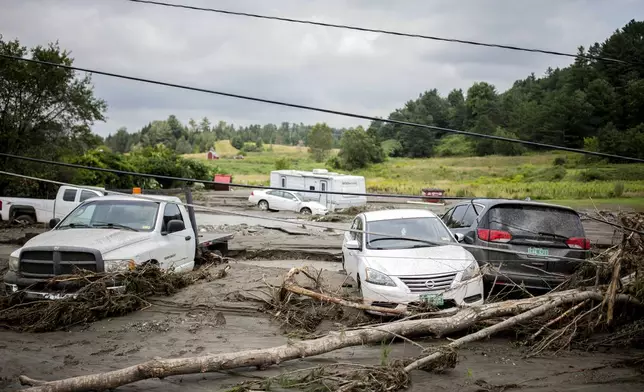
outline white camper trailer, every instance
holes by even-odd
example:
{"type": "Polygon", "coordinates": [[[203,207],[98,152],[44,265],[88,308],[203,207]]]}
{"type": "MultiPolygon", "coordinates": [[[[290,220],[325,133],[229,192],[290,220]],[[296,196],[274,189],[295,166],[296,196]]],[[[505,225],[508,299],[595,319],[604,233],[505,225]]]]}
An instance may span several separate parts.
{"type": "Polygon", "coordinates": [[[339,209],[343,209],[354,206],[361,206],[366,205],[368,199],[364,196],[360,196],[341,194],[326,194],[306,192],[312,190],[352,193],[366,193],[365,180],[363,176],[346,175],[337,173],[330,172],[325,169],[315,169],[312,171],[282,170],[272,171],[270,177],[270,187],[293,189],[298,190],[303,196],[305,200],[316,201],[327,207],[330,212],[339,209]]]}

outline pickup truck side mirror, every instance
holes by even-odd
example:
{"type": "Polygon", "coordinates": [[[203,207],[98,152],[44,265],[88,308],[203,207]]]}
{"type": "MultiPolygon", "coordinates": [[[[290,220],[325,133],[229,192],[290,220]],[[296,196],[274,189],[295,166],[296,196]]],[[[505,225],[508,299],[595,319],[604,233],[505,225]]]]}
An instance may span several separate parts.
{"type": "Polygon", "coordinates": [[[359,242],[356,240],[348,240],[346,243],[346,248],[350,250],[360,250],[361,248],[359,242]]]}
{"type": "Polygon", "coordinates": [[[58,218],[54,218],[49,221],[49,228],[52,229],[60,222],[60,219],[58,218]]]}
{"type": "Polygon", "coordinates": [[[170,220],[167,224],[167,229],[166,234],[169,234],[185,230],[185,223],[181,220],[170,220]]]}

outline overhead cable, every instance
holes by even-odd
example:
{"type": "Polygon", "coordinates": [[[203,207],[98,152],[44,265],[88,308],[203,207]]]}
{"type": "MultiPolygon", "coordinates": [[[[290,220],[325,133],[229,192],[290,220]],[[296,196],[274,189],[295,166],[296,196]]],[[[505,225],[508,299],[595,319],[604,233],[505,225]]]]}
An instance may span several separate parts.
{"type": "Polygon", "coordinates": [[[235,16],[239,16],[301,24],[359,31],[397,36],[401,37],[414,38],[469,45],[517,51],[527,52],[574,58],[581,58],[589,60],[594,60],[617,63],[643,66],[644,63],[636,63],[619,59],[600,56],[567,53],[558,51],[544,49],[520,47],[512,45],[500,44],[435,36],[364,27],[341,24],[337,24],[300,19],[266,15],[212,8],[194,6],[182,4],[176,4],[158,1],[140,0],[126,0],[131,2],[145,4],[191,10],[211,12],[216,13],[235,16]]]}
{"type": "Polygon", "coordinates": [[[84,72],[158,85],[228,97],[269,104],[348,117],[398,125],[421,128],[449,133],[526,145],[554,150],[558,150],[621,160],[644,163],[644,159],[597,152],[518,139],[493,135],[488,135],[436,126],[383,118],[335,110],[256,97],[172,83],[91,69],[14,56],[0,53],[0,57],[20,61],[84,72]]]}

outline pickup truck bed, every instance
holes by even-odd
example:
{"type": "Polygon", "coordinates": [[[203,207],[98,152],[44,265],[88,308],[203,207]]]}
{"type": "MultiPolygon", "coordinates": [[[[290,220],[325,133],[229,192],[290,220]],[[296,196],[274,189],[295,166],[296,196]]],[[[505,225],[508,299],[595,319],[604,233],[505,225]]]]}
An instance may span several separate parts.
{"type": "Polygon", "coordinates": [[[234,237],[234,234],[226,233],[219,234],[217,233],[213,233],[209,234],[203,235],[198,235],[197,257],[201,256],[204,251],[208,251],[218,253],[222,256],[225,256],[228,252],[229,245],[229,241],[234,237]]]}

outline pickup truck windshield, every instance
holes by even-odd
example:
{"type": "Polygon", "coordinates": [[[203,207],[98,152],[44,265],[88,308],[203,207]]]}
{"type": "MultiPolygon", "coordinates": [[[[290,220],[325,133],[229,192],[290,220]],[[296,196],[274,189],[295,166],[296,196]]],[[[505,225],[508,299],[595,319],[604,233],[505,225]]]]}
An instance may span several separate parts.
{"type": "Polygon", "coordinates": [[[153,231],[156,224],[157,214],[159,207],[159,203],[146,201],[130,200],[98,200],[85,203],[77,208],[60,223],[57,229],[90,228],[104,228],[139,231],[153,231]]]}
{"type": "Polygon", "coordinates": [[[438,218],[426,217],[414,218],[394,219],[368,222],[366,231],[369,233],[379,233],[377,234],[367,234],[367,248],[380,250],[414,248],[435,246],[431,243],[455,242],[450,232],[446,229],[438,218]]]}

